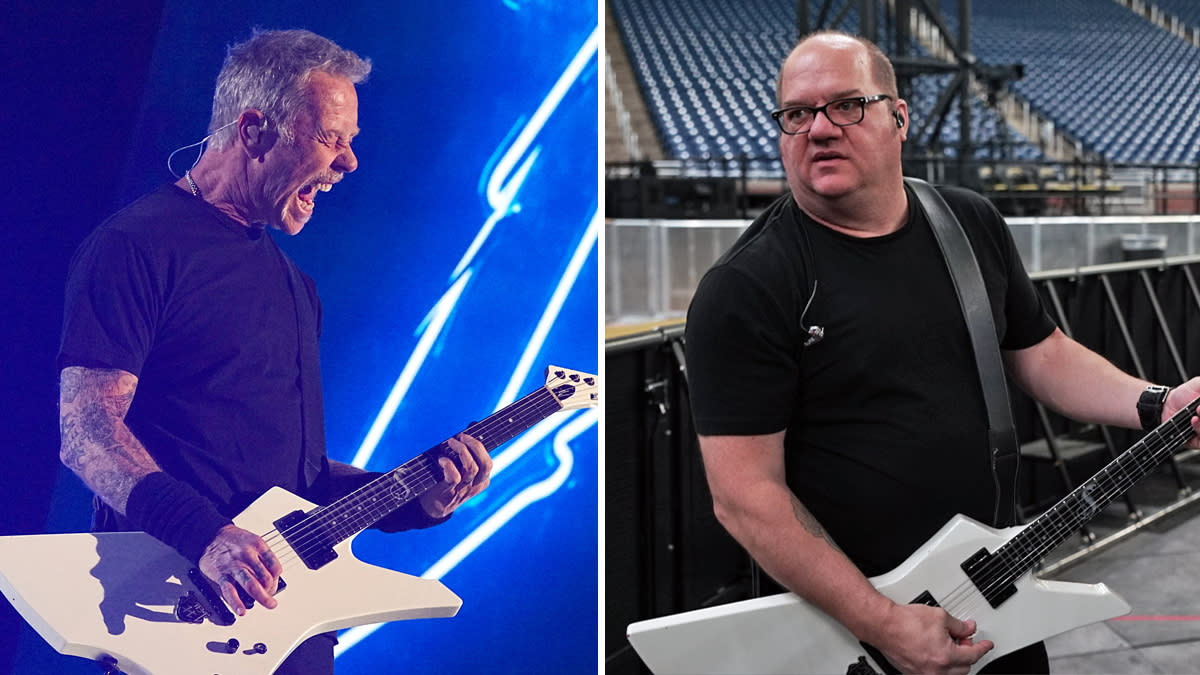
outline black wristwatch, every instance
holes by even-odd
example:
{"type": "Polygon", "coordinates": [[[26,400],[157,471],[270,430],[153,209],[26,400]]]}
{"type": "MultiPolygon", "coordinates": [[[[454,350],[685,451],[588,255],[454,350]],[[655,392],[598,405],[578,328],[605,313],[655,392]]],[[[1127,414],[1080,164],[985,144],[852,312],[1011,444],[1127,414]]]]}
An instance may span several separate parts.
{"type": "Polygon", "coordinates": [[[1160,385],[1148,385],[1140,396],[1136,406],[1143,431],[1150,431],[1161,425],[1164,402],[1171,388],[1160,385]]]}

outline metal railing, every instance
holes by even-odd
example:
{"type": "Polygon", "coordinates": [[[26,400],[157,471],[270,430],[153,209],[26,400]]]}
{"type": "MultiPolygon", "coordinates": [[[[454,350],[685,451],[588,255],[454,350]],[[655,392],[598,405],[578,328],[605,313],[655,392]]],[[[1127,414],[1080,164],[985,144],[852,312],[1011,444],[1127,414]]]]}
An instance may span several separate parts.
{"type": "MultiPolygon", "coordinates": [[[[1006,216],[1064,215],[1167,215],[1200,214],[1200,164],[1124,163],[1078,160],[1069,162],[986,159],[961,160],[941,155],[928,154],[904,157],[904,173],[938,184],[961,185],[989,197],[1006,216]]],[[[751,217],[788,189],[778,157],[730,156],[688,160],[663,160],[655,162],[615,162],[606,164],[606,217],[676,217],[751,217]],[[730,190],[713,190],[714,185],[728,186],[730,190]]]]}
{"type": "MultiPolygon", "coordinates": [[[[1031,275],[1061,330],[1140,378],[1171,385],[1177,384],[1200,372],[1200,348],[1190,346],[1200,334],[1200,287],[1197,283],[1200,255],[1157,260],[1124,262],[1065,271],[1042,272],[1031,275]]],[[[1043,463],[1044,473],[1057,477],[1058,490],[1050,489],[1050,498],[1070,492],[1087,479],[1092,469],[1115,458],[1141,436],[1140,432],[1073,423],[1016,392],[1014,407],[1026,410],[1022,454],[1027,462],[1043,463]]],[[[1122,495],[1124,518],[1111,516],[1106,524],[1082,526],[1078,542],[1058,550],[1042,568],[1042,575],[1052,575],[1194,504],[1200,497],[1193,485],[1195,468],[1185,465],[1197,455],[1187,449],[1169,457],[1158,476],[1145,479],[1158,482],[1157,489],[1122,495]]],[[[1030,517],[1049,504],[1039,496],[1037,487],[1030,484],[1022,511],[1030,517]]]]}

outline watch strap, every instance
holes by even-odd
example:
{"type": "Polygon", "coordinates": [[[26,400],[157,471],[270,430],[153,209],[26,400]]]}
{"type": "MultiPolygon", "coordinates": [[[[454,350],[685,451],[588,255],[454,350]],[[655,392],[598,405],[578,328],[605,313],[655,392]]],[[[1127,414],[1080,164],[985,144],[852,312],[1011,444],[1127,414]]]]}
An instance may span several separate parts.
{"type": "Polygon", "coordinates": [[[1161,385],[1149,385],[1141,394],[1137,403],[1137,409],[1140,423],[1143,431],[1150,431],[1161,425],[1164,402],[1171,388],[1161,385]]]}

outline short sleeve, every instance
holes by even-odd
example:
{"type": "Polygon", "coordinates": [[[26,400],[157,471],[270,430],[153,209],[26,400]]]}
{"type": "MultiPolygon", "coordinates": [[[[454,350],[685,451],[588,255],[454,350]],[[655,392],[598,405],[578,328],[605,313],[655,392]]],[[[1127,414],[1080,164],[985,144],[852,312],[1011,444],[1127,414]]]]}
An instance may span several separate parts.
{"type": "Polygon", "coordinates": [[[1001,229],[1001,237],[1006,247],[1009,283],[1005,306],[1007,329],[999,345],[1004,349],[1012,350],[1030,347],[1040,342],[1053,333],[1057,325],[1049,313],[1036,287],[1030,278],[1012,238],[1010,231],[1006,224],[1001,229]]]}
{"type": "Polygon", "coordinates": [[[153,340],[156,318],[160,313],[161,303],[155,287],[152,269],[147,257],[123,232],[101,229],[92,233],[81,245],[72,259],[66,285],[63,330],[57,362],[59,370],[72,366],[121,369],[139,375],[153,340]]]}
{"type": "Polygon", "coordinates": [[[786,428],[791,418],[797,383],[797,347],[795,343],[795,318],[779,299],[756,281],[737,269],[722,265],[709,271],[699,285],[689,309],[685,331],[688,383],[695,428],[701,435],[749,435],[775,433],[786,428]]]}

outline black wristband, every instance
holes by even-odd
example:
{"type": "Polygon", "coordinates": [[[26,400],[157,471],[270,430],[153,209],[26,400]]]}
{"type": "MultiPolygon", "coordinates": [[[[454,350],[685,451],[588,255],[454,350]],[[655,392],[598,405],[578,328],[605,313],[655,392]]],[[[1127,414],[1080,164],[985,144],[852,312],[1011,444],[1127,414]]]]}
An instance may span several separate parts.
{"type": "Polygon", "coordinates": [[[190,485],[174,478],[164,472],[156,472],[146,476],[133,487],[127,501],[125,514],[131,524],[172,547],[193,564],[197,564],[204,551],[220,529],[233,522],[220,513],[211,501],[205,498],[190,485]]]}
{"type": "Polygon", "coordinates": [[[1150,431],[1161,425],[1164,402],[1171,388],[1161,385],[1149,385],[1141,394],[1137,403],[1137,409],[1141,426],[1144,431],[1150,431]]]}

